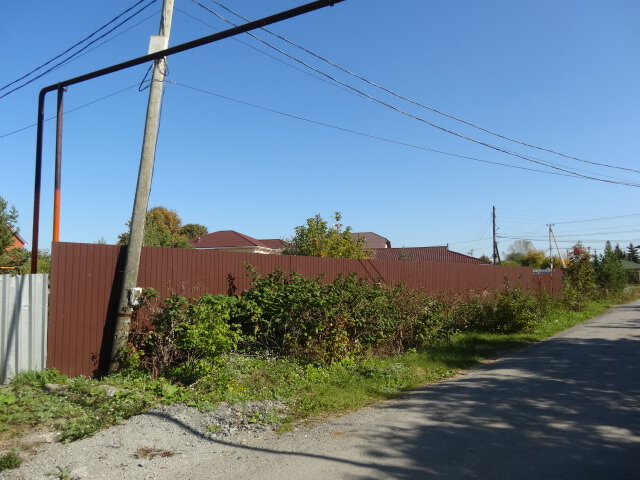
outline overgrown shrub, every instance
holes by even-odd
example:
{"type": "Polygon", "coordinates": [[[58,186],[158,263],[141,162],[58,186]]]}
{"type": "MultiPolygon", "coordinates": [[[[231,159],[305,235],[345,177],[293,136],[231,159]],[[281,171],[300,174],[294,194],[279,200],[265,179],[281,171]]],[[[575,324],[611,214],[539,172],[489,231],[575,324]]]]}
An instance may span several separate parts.
{"type": "Polygon", "coordinates": [[[567,266],[564,270],[563,281],[564,279],[564,297],[567,306],[574,310],[580,310],[586,301],[592,298],[596,290],[596,273],[593,265],[591,261],[591,255],[583,245],[578,242],[572,249],[569,255],[569,261],[567,266]]]}
{"type": "Polygon", "coordinates": [[[129,357],[146,370],[167,375],[184,383],[192,383],[216,369],[219,354],[236,350],[251,354],[285,357],[314,362],[334,363],[366,355],[392,355],[448,342],[452,334],[459,331],[510,333],[531,329],[545,312],[544,301],[520,289],[506,286],[505,291],[472,295],[450,303],[402,286],[391,287],[354,275],[339,276],[332,282],[323,282],[321,277],[310,279],[295,273],[288,274],[278,269],[266,275],[260,275],[251,268],[252,286],[240,296],[206,295],[196,300],[175,295],[167,299],[154,316],[153,328],[132,345],[129,357]]]}
{"type": "Polygon", "coordinates": [[[473,295],[466,299],[455,302],[451,307],[450,316],[455,325],[462,331],[470,331],[490,333],[513,333],[531,330],[548,312],[555,302],[552,296],[543,292],[536,294],[529,293],[517,287],[511,287],[508,283],[503,291],[489,292],[473,295]]]}
{"type": "Polygon", "coordinates": [[[269,354],[286,355],[326,362],[332,362],[367,352],[384,353],[399,353],[409,348],[416,348],[448,338],[452,332],[442,311],[442,306],[421,292],[410,290],[402,286],[390,288],[378,283],[352,275],[340,276],[332,283],[323,283],[320,278],[311,279],[305,278],[296,273],[286,274],[279,269],[263,276],[252,273],[253,287],[243,293],[242,297],[259,307],[259,315],[241,315],[236,319],[242,324],[247,349],[269,354]]]}
{"type": "Polygon", "coordinates": [[[131,346],[131,356],[138,357],[140,366],[156,374],[160,372],[166,373],[184,382],[192,382],[207,371],[220,354],[236,349],[242,338],[238,325],[230,322],[238,310],[247,311],[251,309],[243,305],[249,302],[242,298],[223,295],[212,295],[208,294],[196,299],[188,299],[182,296],[175,295],[165,300],[153,318],[153,326],[136,345],[131,346]]]}

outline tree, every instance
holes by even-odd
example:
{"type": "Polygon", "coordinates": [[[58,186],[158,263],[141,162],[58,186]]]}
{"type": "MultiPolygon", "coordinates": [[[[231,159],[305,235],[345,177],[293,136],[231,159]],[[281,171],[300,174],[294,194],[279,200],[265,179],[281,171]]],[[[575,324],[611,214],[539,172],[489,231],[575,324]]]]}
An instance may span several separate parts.
{"type": "Polygon", "coordinates": [[[638,253],[638,247],[633,245],[631,242],[627,248],[627,254],[626,258],[630,261],[638,263],[640,263],[640,257],[638,253]]]}
{"type": "Polygon", "coordinates": [[[608,293],[619,293],[623,290],[627,283],[627,274],[622,264],[618,250],[620,250],[617,244],[616,249],[612,249],[610,243],[607,243],[604,253],[594,263],[594,267],[596,274],[596,281],[599,286],[608,293]]]}
{"type": "Polygon", "coordinates": [[[626,256],[623,250],[621,249],[619,244],[616,244],[614,251],[615,254],[618,259],[622,259],[626,258],[626,256]]]}
{"type": "Polygon", "coordinates": [[[0,255],[5,253],[7,249],[13,245],[14,241],[14,235],[18,233],[16,225],[18,213],[14,205],[7,209],[8,203],[4,198],[0,196],[0,255]]]}
{"type": "Polygon", "coordinates": [[[324,257],[359,258],[370,258],[371,252],[365,246],[365,239],[361,237],[354,238],[351,234],[351,227],[346,227],[343,231],[341,222],[342,218],[340,212],[335,212],[334,219],[335,223],[331,228],[319,213],[313,218],[308,218],[305,225],[295,227],[295,235],[290,239],[286,241],[287,245],[282,253],[286,255],[294,255],[324,257]]]}
{"type": "Polygon", "coordinates": [[[180,233],[184,236],[190,239],[196,238],[208,234],[208,229],[206,226],[198,224],[186,224],[180,229],[180,233]]]}
{"type": "Polygon", "coordinates": [[[541,268],[544,264],[548,262],[543,251],[536,249],[531,241],[527,240],[517,240],[511,245],[505,258],[506,262],[515,262],[522,266],[528,266],[534,268],[541,268]]]}
{"type": "Polygon", "coordinates": [[[593,296],[596,288],[596,274],[593,263],[591,261],[591,255],[587,249],[580,243],[573,246],[569,255],[568,263],[564,271],[564,291],[565,297],[570,306],[576,309],[580,309],[583,303],[593,296]]]}
{"type": "MultiPolygon", "coordinates": [[[[181,233],[182,223],[181,219],[175,211],[159,206],[148,209],[145,219],[145,228],[143,242],[144,246],[168,247],[183,248],[190,248],[189,239],[181,233]]],[[[124,232],[118,238],[118,245],[127,245],[129,238],[129,232],[124,232]]],[[[131,222],[127,222],[128,227],[131,222]]]]}
{"type": "MultiPolygon", "coordinates": [[[[7,210],[8,203],[0,196],[0,267],[10,267],[0,269],[0,273],[21,274],[26,274],[30,272],[30,267],[29,262],[31,258],[31,252],[24,248],[10,248],[14,242],[14,237],[18,232],[16,225],[18,217],[18,212],[14,206],[7,210]]],[[[51,256],[48,250],[39,250],[38,255],[38,273],[50,273],[51,267],[51,256]]]]}

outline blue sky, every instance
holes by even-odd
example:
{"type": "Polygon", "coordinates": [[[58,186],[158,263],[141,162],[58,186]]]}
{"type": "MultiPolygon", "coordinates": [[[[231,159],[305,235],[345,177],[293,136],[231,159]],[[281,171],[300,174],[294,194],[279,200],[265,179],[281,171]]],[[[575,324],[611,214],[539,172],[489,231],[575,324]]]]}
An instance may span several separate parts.
{"type": "MultiPolygon", "coordinates": [[[[640,215],[582,223],[560,223],[585,219],[640,214],[637,188],[502,167],[442,155],[361,136],[286,117],[169,83],[166,87],[150,204],[176,209],[184,222],[204,223],[210,231],[232,229],[259,238],[287,237],[309,216],[342,211],[345,223],[358,231],[373,231],[389,238],[394,246],[450,245],[455,251],[491,254],[491,206],[496,205],[500,235],[530,239],[540,248],[546,247],[546,223],[553,223],[564,248],[577,239],[602,250],[603,240],[640,243],[640,215]]],[[[506,135],[587,160],[638,169],[640,104],[639,30],[640,3],[633,1],[504,1],[348,0],[338,5],[273,26],[273,30],[355,72],[408,97],[506,135]]],[[[324,123],[442,151],[531,168],[542,167],[449,135],[300,70],[304,68],[245,35],[237,40],[227,40],[169,58],[168,80],[324,123]]],[[[69,88],[64,102],[67,111],[123,89],[129,89],[65,116],[61,240],[91,243],[103,237],[113,243],[131,214],[148,90],[137,91],[148,67],[141,66],[69,88]]],[[[157,33],[161,1],[106,38],[122,34],[0,101],[0,161],[3,167],[0,195],[18,208],[22,235],[31,239],[35,128],[1,137],[35,121],[38,90],[45,85],[147,53],[148,36],[157,33]]],[[[25,0],[0,4],[0,41],[7,47],[0,52],[0,85],[6,84],[59,53],[135,2],[131,1],[94,2],[25,0]]],[[[345,82],[434,123],[479,140],[599,177],[606,175],[632,182],[640,181],[640,174],[589,165],[510,143],[399,100],[349,77],[264,33],[258,35],[345,82]]],[[[224,23],[190,0],[176,0],[171,46],[225,28],[224,23]]],[[[46,123],[41,236],[41,246],[48,247],[51,238],[54,122],[46,123]]],[[[253,19],[304,3],[290,0],[255,1],[223,0],[223,4],[253,19]]],[[[48,97],[47,116],[54,115],[55,95],[48,97]]],[[[208,0],[199,0],[203,5],[231,17],[208,0]]],[[[500,239],[500,251],[506,251],[513,238],[500,239]]]]}

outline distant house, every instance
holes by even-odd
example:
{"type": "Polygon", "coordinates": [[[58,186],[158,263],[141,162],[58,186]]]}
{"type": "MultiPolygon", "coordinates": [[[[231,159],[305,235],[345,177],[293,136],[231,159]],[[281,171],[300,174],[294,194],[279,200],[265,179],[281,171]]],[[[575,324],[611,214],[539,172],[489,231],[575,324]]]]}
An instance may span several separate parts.
{"type": "Polygon", "coordinates": [[[190,243],[195,249],[222,250],[238,252],[269,254],[276,254],[281,252],[285,245],[283,241],[279,239],[257,239],[232,230],[225,230],[211,233],[196,238],[190,239],[190,243]]]}
{"type": "Polygon", "coordinates": [[[623,259],[621,262],[624,269],[628,272],[629,278],[633,283],[640,283],[640,264],[629,260],[623,259]]]}
{"type": "Polygon", "coordinates": [[[374,248],[374,259],[391,260],[419,261],[430,262],[463,263],[468,264],[487,264],[489,263],[474,257],[449,250],[447,246],[433,246],[429,247],[413,247],[391,248],[374,248]]]}
{"type": "Polygon", "coordinates": [[[373,232],[352,232],[351,234],[354,239],[364,238],[365,247],[369,249],[391,248],[391,243],[388,239],[377,234],[373,232]]]}
{"type": "Polygon", "coordinates": [[[27,243],[18,233],[14,233],[14,237],[13,244],[6,249],[8,250],[16,248],[22,248],[27,245],[27,243]]]}

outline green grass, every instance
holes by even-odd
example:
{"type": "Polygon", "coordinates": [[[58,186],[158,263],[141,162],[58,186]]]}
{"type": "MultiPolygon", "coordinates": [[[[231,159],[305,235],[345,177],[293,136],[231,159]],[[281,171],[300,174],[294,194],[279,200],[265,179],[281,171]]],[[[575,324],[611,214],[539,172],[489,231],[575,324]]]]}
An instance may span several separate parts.
{"type": "Polygon", "coordinates": [[[282,400],[291,406],[289,417],[275,416],[270,421],[281,424],[277,431],[289,431],[294,423],[306,418],[320,418],[325,415],[348,411],[376,401],[394,397],[406,390],[451,377],[483,360],[543,339],[601,313],[611,306],[611,302],[589,302],[581,312],[553,311],[529,333],[505,334],[464,333],[454,336],[450,344],[386,358],[367,358],[343,361],[332,365],[299,363],[289,359],[262,358],[233,355],[225,357],[211,374],[190,387],[172,384],[164,378],[154,379],[143,373],[119,374],[99,380],[66,377],[52,370],[20,374],[10,385],[0,387],[0,442],[8,447],[24,431],[36,426],[45,427],[60,433],[60,441],[71,441],[82,438],[148,409],[157,404],[182,402],[209,411],[222,401],[233,403],[251,400],[282,400]],[[47,392],[42,387],[47,383],[68,385],[68,389],[58,392],[47,392]],[[110,398],[100,385],[112,385],[123,389],[110,398]]]}
{"type": "Polygon", "coordinates": [[[0,457],[0,472],[5,470],[14,469],[19,467],[22,461],[17,452],[13,449],[8,452],[0,457]]]}

